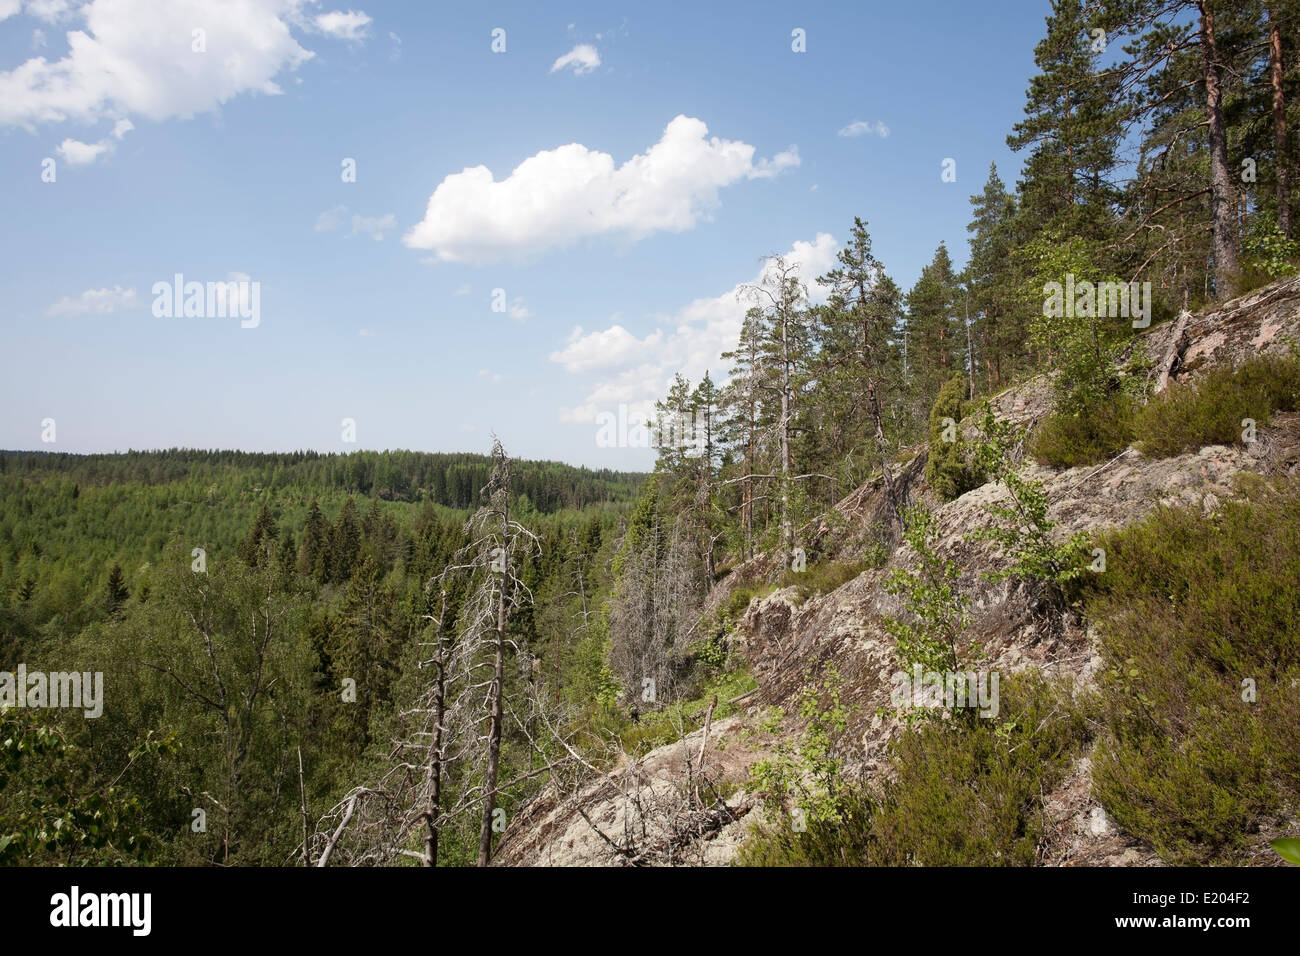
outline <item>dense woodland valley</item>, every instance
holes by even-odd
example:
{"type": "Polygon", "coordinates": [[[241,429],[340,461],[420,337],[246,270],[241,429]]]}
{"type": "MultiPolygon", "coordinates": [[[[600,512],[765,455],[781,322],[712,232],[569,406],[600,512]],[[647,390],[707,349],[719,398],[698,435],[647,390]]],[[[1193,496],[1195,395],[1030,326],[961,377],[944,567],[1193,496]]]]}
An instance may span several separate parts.
{"type": "MultiPolygon", "coordinates": [[[[491,455],[390,452],[258,454],[180,450],[84,456],[12,451],[0,454],[0,669],[103,672],[104,715],[90,720],[73,710],[5,709],[0,716],[0,864],[485,865],[518,813],[545,792],[561,794],[729,713],[759,683],[734,647],[748,603],[787,585],[822,594],[905,551],[916,559],[886,585],[902,605],[888,628],[904,668],[975,666],[954,559],[935,553],[934,509],[992,481],[1010,495],[977,533],[1007,557],[999,573],[1044,606],[1100,626],[1114,679],[1076,700],[1045,679],[1004,680],[1001,718],[986,722],[943,711],[902,721],[885,781],[854,778],[844,770],[846,710],[834,666],[810,675],[782,742],[752,768],[747,788],[769,809],[738,857],[746,863],[1037,863],[1037,799],[1085,737],[1098,744],[1092,791],[1117,824],[1177,862],[1243,861],[1243,835],[1300,808],[1300,703],[1264,703],[1243,717],[1227,705],[1247,676],[1264,692],[1300,676],[1300,499],[1293,481],[1259,482],[1215,524],[1168,512],[1107,538],[1113,572],[1087,576],[1093,542],[1054,533],[1044,489],[1021,466],[1100,467],[1132,445],[1150,460],[1243,440],[1241,423],[1300,409],[1300,356],[1273,353],[1155,394],[1163,369],[1129,319],[1084,306],[1045,316],[1045,287],[1052,283],[1150,283],[1151,328],[1175,323],[1300,271],[1296,130],[1300,122],[1300,2],[1053,1],[1021,119],[1007,139],[1025,161],[1013,186],[993,166],[971,200],[968,259],[960,271],[943,242],[910,290],[892,280],[862,217],[849,222],[835,269],[814,276],[777,257],[749,293],[749,315],[718,379],[676,380],[658,405],[658,459],[653,475],[613,473],[491,455]],[[992,415],[986,400],[1046,373],[1052,410],[1026,434],[992,415]],[[834,506],[866,484],[884,491],[884,518],[856,526],[834,506]],[[923,477],[904,479],[906,465],[927,449],[923,477]],[[797,811],[806,828],[783,826],[782,811],[797,811]]],[[[697,825],[730,797],[692,783],[683,813],[697,825]]]]}

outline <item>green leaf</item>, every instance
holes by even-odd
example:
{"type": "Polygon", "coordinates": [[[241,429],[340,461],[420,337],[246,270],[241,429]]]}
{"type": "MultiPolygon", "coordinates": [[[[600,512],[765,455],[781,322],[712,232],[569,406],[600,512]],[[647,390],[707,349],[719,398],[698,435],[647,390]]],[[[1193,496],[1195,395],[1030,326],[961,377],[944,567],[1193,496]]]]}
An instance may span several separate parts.
{"type": "Polygon", "coordinates": [[[1300,839],[1294,838],[1280,838],[1271,841],[1271,847],[1285,860],[1295,865],[1300,865],[1300,839]]]}

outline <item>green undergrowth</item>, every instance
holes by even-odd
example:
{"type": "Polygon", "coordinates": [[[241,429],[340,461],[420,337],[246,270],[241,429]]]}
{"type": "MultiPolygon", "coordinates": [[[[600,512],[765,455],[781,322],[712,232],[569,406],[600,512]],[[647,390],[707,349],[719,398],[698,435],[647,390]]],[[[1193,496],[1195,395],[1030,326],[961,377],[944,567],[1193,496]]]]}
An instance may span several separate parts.
{"type": "Polygon", "coordinates": [[[1033,671],[1001,679],[999,716],[988,719],[968,715],[951,719],[929,718],[904,727],[891,745],[890,767],[876,786],[845,782],[834,788],[838,813],[802,818],[799,825],[778,807],[769,811],[741,848],[737,863],[755,866],[959,866],[1028,865],[1035,862],[1044,827],[1041,797],[1058,783],[1088,742],[1086,702],[1075,702],[1065,685],[1052,683],[1033,671]]]}
{"type": "Polygon", "coordinates": [[[1095,796],[1122,827],[1154,846],[1165,860],[1179,864],[1240,862],[1253,844],[1262,821],[1300,806],[1300,656],[1300,495],[1292,484],[1271,488],[1256,477],[1245,484],[1250,500],[1224,504],[1213,519],[1198,509],[1161,509],[1142,522],[1106,537],[1107,571],[1090,577],[1085,599],[1088,617],[1098,626],[1106,668],[1101,676],[1104,734],[1093,765],[1095,796]]]}

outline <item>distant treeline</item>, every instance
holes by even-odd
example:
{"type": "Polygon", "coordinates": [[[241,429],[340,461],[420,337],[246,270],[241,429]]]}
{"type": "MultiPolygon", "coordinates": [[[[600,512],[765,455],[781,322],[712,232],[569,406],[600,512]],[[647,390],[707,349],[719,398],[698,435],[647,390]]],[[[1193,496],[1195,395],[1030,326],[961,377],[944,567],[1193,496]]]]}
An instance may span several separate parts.
{"type": "MultiPolygon", "coordinates": [[[[133,483],[160,485],[193,479],[210,480],[227,489],[232,481],[240,490],[310,489],[317,492],[335,490],[399,501],[426,501],[458,509],[473,508],[492,468],[489,456],[469,453],[429,453],[410,451],[360,451],[344,454],[314,452],[270,453],[175,448],[166,450],[84,455],[30,451],[0,451],[0,473],[16,477],[47,478],[55,475],[79,484],[97,487],[133,483]]],[[[515,487],[538,512],[551,513],[564,509],[631,500],[645,476],[638,473],[588,469],[551,461],[520,461],[516,463],[515,487]]]]}

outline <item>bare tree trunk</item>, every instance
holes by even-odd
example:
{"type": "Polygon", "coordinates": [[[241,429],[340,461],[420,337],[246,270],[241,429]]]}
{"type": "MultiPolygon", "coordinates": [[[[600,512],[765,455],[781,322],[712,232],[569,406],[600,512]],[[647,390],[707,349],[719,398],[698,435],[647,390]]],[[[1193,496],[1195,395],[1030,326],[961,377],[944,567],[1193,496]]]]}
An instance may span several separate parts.
{"type": "Polygon", "coordinates": [[[794,548],[793,523],[791,518],[789,497],[791,462],[790,435],[791,429],[792,381],[788,327],[789,317],[782,314],[782,360],[781,407],[781,466],[782,480],[780,497],[782,513],[782,538],[785,550],[785,565],[789,567],[794,548]]]}
{"type": "MultiPolygon", "coordinates": [[[[496,803],[503,716],[503,667],[505,646],[506,604],[505,594],[507,577],[503,572],[499,594],[494,660],[494,676],[490,691],[490,720],[488,760],[484,785],[484,803],[478,852],[477,865],[483,867],[489,864],[491,853],[493,815],[496,803]]],[[[509,541],[508,509],[509,505],[509,484],[506,480],[506,493],[503,497],[502,526],[502,538],[503,544],[509,541]]],[[[508,548],[503,559],[508,561],[508,548]]]]}
{"type": "Polygon", "coordinates": [[[1232,212],[1232,189],[1227,148],[1227,133],[1222,101],[1222,73],[1215,33],[1214,16],[1206,0],[1199,2],[1202,63],[1206,94],[1206,114],[1208,126],[1211,175],[1211,205],[1216,295],[1219,300],[1229,298],[1234,294],[1238,270],[1238,240],[1232,212]]]}
{"type": "Polygon", "coordinates": [[[1282,43],[1276,15],[1271,8],[1266,11],[1269,23],[1270,69],[1272,92],[1272,108],[1276,148],[1276,180],[1279,230],[1289,238],[1291,233],[1289,173],[1286,151],[1287,136],[1286,109],[1283,80],[1282,43]]]}
{"type": "Polygon", "coordinates": [[[303,838],[302,859],[304,866],[310,866],[308,822],[308,817],[305,790],[305,783],[301,747],[297,747],[299,774],[303,838]]]}
{"type": "Polygon", "coordinates": [[[428,867],[436,867],[438,858],[441,806],[442,754],[444,723],[446,716],[446,644],[443,632],[443,622],[441,614],[438,623],[438,636],[434,706],[435,720],[430,756],[430,793],[428,806],[426,810],[426,849],[424,865],[428,867]]]}

